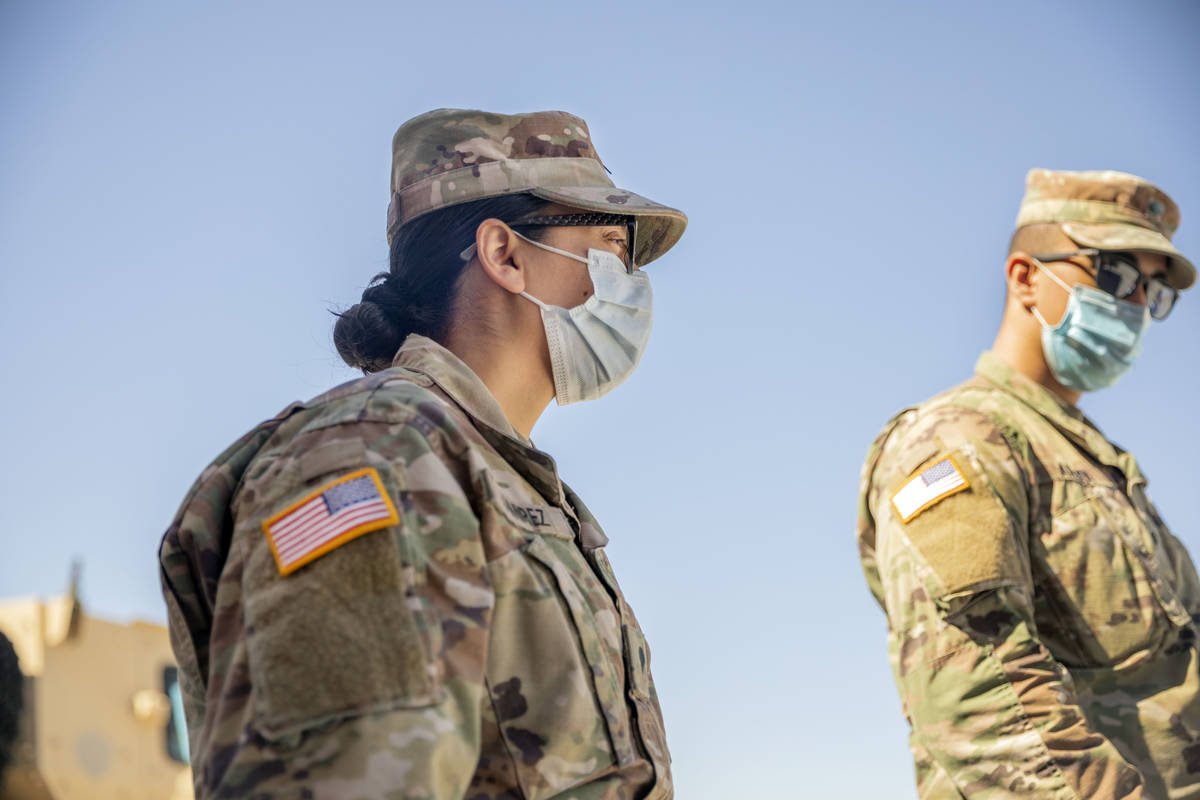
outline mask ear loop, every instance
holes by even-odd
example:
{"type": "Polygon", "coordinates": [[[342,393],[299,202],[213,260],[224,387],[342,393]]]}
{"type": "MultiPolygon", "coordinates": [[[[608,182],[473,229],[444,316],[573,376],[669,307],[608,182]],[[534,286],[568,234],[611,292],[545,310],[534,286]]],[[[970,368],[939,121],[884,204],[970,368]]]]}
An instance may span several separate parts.
{"type": "Polygon", "coordinates": [[[1031,262],[1040,269],[1054,282],[1065,291],[1069,293],[1072,291],[1072,287],[1051,271],[1041,262],[1037,258],[1030,256],[1031,262]]]}
{"type": "Polygon", "coordinates": [[[532,240],[516,231],[513,230],[514,235],[534,246],[544,250],[564,256],[585,264],[589,263],[588,259],[567,251],[532,240]]]}
{"type": "Polygon", "coordinates": [[[541,309],[544,311],[552,307],[525,291],[521,291],[519,295],[535,303],[541,309]]]}
{"type": "MultiPolygon", "coordinates": [[[[1069,285],[1051,271],[1039,259],[1030,256],[1030,261],[1044,273],[1048,277],[1061,288],[1069,294],[1073,291],[1069,285]]],[[[1031,312],[1043,327],[1052,329],[1056,327],[1049,324],[1045,319],[1036,306],[1032,306],[1031,312]]]]}
{"type": "MultiPolygon", "coordinates": [[[[519,238],[534,246],[572,259],[584,264],[589,264],[588,259],[567,251],[535,241],[510,228],[511,232],[519,238]]],[[[477,247],[475,243],[473,243],[459,253],[460,260],[469,261],[475,255],[477,247]]]]}

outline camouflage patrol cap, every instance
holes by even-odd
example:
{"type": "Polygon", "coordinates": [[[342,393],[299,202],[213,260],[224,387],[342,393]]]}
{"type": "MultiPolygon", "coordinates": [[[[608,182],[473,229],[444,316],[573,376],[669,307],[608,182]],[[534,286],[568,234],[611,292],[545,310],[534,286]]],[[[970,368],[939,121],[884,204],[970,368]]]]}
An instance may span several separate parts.
{"type": "Polygon", "coordinates": [[[546,111],[507,115],[475,110],[437,109],[408,120],[397,130],[393,139],[391,194],[387,222],[388,243],[402,226],[428,212],[466,202],[503,195],[528,193],[542,199],[594,212],[636,216],[638,223],[634,250],[637,263],[648,264],[677,243],[688,221],[684,212],[654,202],[629,191],[616,188],[594,148],[585,121],[564,111],[546,111]]]}
{"type": "Polygon", "coordinates": [[[1196,281],[1196,268],[1170,241],[1180,222],[1180,213],[1174,201],[1160,189],[1139,177],[1117,171],[1058,171],[1036,168],[1028,172],[1025,193],[1017,219],[1016,227],[1040,223],[1060,223],[1064,233],[1082,247],[1110,250],[1142,251],[1162,254],[1168,257],[1168,282],[1177,289],[1186,289],[1196,281]]]}

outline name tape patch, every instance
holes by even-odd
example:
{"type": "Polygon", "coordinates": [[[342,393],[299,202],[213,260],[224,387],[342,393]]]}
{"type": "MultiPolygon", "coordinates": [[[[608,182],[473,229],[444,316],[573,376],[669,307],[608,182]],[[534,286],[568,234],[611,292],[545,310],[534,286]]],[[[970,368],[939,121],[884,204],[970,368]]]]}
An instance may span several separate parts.
{"type": "Polygon", "coordinates": [[[518,518],[536,527],[542,527],[551,525],[546,520],[546,509],[538,507],[518,505],[509,500],[505,499],[504,501],[508,509],[518,518]]]}
{"type": "Polygon", "coordinates": [[[375,468],[358,470],[326,484],[292,505],[263,522],[263,527],[282,575],[287,575],[306,564],[360,535],[396,524],[399,519],[375,468]]]}
{"type": "Polygon", "coordinates": [[[945,498],[969,488],[970,484],[951,456],[947,456],[912,477],[893,494],[891,502],[895,511],[905,524],[922,512],[945,498]]]}

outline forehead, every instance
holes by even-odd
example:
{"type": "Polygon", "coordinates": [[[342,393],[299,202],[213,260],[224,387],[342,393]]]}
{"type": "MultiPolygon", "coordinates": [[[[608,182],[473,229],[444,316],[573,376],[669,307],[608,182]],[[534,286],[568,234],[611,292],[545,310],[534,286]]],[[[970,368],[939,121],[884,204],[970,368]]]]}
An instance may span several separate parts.
{"type": "Polygon", "coordinates": [[[1142,252],[1136,252],[1132,254],[1137,258],[1139,270],[1143,275],[1151,277],[1163,275],[1167,274],[1168,258],[1160,253],[1142,252]]]}

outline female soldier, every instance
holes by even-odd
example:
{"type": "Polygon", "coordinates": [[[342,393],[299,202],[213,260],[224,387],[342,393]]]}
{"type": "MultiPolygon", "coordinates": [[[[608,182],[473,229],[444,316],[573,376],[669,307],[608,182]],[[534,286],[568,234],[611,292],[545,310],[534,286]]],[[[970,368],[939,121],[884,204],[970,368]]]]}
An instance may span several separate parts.
{"type": "Polygon", "coordinates": [[[548,798],[666,798],[672,795],[668,755],[645,642],[602,549],[607,539],[580,499],[559,479],[554,461],[529,442],[530,431],[552,396],[561,404],[599,397],[633,372],[648,338],[652,313],[649,279],[636,269],[672,247],[687,224],[683,214],[612,186],[581,119],[558,111],[506,116],[477,111],[439,110],[412,119],[395,133],[389,222],[390,266],[338,320],[333,338],[341,356],[367,376],[287,409],[240,439],[203,472],[164,538],[159,559],[173,645],[181,669],[198,798],[243,796],[548,798]]]}

